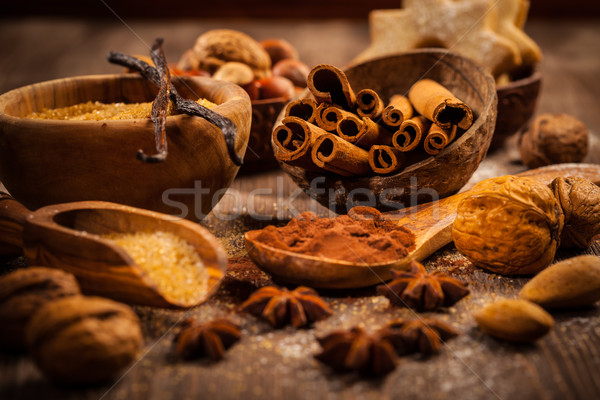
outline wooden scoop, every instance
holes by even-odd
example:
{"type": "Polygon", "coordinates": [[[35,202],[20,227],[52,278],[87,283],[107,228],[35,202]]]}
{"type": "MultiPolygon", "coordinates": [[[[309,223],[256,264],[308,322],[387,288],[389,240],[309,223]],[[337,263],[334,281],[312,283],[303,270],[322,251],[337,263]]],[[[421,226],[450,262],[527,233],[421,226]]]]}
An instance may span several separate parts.
{"type": "MultiPolygon", "coordinates": [[[[381,264],[356,263],[295,253],[275,248],[255,240],[258,230],[245,233],[245,244],[249,255],[260,268],[279,279],[293,284],[310,286],[316,288],[328,288],[335,289],[364,287],[379,284],[391,278],[390,269],[408,269],[412,260],[421,261],[452,241],[451,228],[456,215],[457,206],[463,198],[469,195],[471,191],[467,191],[437,201],[403,209],[399,211],[385,214],[389,218],[412,231],[416,235],[415,247],[405,258],[381,264]]],[[[557,164],[524,172],[516,175],[534,178],[548,185],[553,179],[560,176],[580,176],[600,185],[600,165],[590,164],[557,164]]]]}
{"type": "Polygon", "coordinates": [[[5,253],[16,248],[22,248],[29,265],[43,265],[58,268],[76,275],[83,293],[100,295],[129,303],[166,307],[189,307],[203,302],[215,291],[224,275],[227,265],[227,257],[220,244],[207,230],[192,222],[168,215],[113,203],[96,201],[83,201],[46,206],[32,213],[8,194],[0,192],[0,249],[5,253]],[[183,301],[161,292],[159,288],[122,248],[108,240],[102,239],[98,235],[114,233],[132,233],[142,231],[162,231],[175,234],[195,247],[208,272],[207,290],[200,293],[193,300],[183,301]]]}

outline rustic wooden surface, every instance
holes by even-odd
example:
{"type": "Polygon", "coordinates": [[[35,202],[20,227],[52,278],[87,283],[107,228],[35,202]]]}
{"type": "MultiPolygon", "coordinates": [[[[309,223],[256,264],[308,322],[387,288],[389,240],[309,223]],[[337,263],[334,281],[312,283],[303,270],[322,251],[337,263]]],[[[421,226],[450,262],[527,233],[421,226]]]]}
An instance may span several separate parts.
{"type": "MultiPolygon", "coordinates": [[[[497,297],[514,297],[526,279],[506,278],[477,270],[450,245],[428,258],[426,268],[440,268],[470,282],[471,296],[444,312],[426,314],[444,319],[463,332],[459,337],[448,342],[440,354],[426,359],[406,356],[395,371],[382,379],[366,380],[353,375],[336,375],[311,357],[319,348],[314,338],[340,327],[348,328],[361,322],[369,329],[378,327],[393,318],[413,316],[407,309],[393,309],[372,289],[320,293],[331,302],[335,315],[310,329],[296,331],[292,329],[275,330],[249,316],[238,314],[234,310],[255,288],[271,283],[270,277],[256,269],[243,258],[232,258],[229,272],[217,294],[208,303],[184,312],[136,306],[143,323],[146,342],[141,359],[115,384],[85,389],[58,388],[45,380],[26,356],[0,354],[0,399],[179,399],[183,398],[248,399],[280,398],[299,399],[459,398],[464,399],[600,399],[600,311],[598,307],[554,314],[557,324],[551,333],[533,345],[510,345],[485,336],[474,326],[472,311],[497,297]],[[172,352],[173,325],[186,315],[205,320],[224,315],[230,316],[242,326],[244,337],[220,363],[180,362],[172,352]]],[[[129,29],[117,20],[113,23],[63,19],[55,20],[29,18],[0,22],[0,92],[37,81],[73,75],[116,71],[103,60],[109,49],[141,54],[148,51],[140,39],[150,44],[156,35],[166,38],[167,57],[173,60],[192,43],[197,34],[209,28],[228,27],[243,30],[259,39],[282,36],[297,46],[303,59],[310,64],[325,63],[344,65],[368,44],[367,21],[324,20],[305,21],[207,20],[170,22],[128,21],[129,29]]],[[[600,41],[600,21],[529,21],[528,30],[544,51],[544,79],[538,112],[567,112],[585,121],[593,136],[588,162],[600,163],[600,80],[600,57],[595,49],[600,41]]],[[[241,200],[232,195],[225,197],[203,224],[219,237],[231,257],[244,257],[242,232],[272,223],[283,223],[295,212],[311,209],[325,216],[328,211],[298,192],[294,184],[279,171],[237,177],[230,193],[239,193],[241,200]]],[[[484,178],[523,170],[512,139],[505,147],[486,158],[468,185],[484,178]]],[[[23,264],[21,260],[4,259],[4,272],[23,264]]],[[[600,254],[599,241],[582,253],[600,254]]],[[[559,259],[576,253],[560,252],[559,259]]]]}

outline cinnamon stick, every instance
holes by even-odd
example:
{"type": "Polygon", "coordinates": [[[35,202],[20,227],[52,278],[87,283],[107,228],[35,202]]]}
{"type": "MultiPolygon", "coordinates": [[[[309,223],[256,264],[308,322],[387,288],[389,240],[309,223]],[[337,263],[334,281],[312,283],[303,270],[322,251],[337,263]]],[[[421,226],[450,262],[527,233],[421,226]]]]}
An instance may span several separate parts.
{"type": "Polygon", "coordinates": [[[392,145],[397,149],[403,152],[407,152],[415,149],[419,144],[424,133],[428,131],[431,123],[428,119],[422,116],[417,116],[413,118],[405,120],[397,131],[393,134],[392,141],[392,145]]]}
{"type": "Polygon", "coordinates": [[[289,102],[285,110],[284,116],[286,117],[290,116],[297,117],[310,123],[314,123],[317,108],[317,104],[314,100],[310,99],[297,99],[289,102]]]}
{"type": "Polygon", "coordinates": [[[395,148],[390,146],[380,145],[373,145],[369,151],[369,164],[374,172],[380,174],[388,174],[399,170],[402,166],[402,162],[403,156],[402,152],[395,148]]]}
{"type": "Polygon", "coordinates": [[[327,133],[319,137],[314,144],[311,152],[313,163],[318,166],[328,171],[344,176],[365,175],[370,173],[371,169],[369,163],[369,153],[358,147],[333,134],[327,133]]]}
{"type": "Polygon", "coordinates": [[[386,108],[382,111],[382,123],[390,128],[395,128],[400,127],[403,122],[413,116],[414,110],[408,98],[402,95],[395,95],[390,98],[390,102],[386,108]]]}
{"type": "Polygon", "coordinates": [[[456,136],[457,125],[453,125],[450,129],[446,130],[435,124],[432,124],[427,135],[424,140],[424,148],[427,153],[431,155],[435,155],[442,151],[456,136]]]}
{"type": "Polygon", "coordinates": [[[473,113],[469,106],[456,97],[446,88],[440,84],[430,79],[422,79],[414,84],[409,91],[409,98],[416,111],[425,116],[443,129],[450,129],[452,125],[456,125],[460,128],[466,130],[473,124],[473,113]]]}
{"type": "Polygon", "coordinates": [[[344,72],[335,66],[326,64],[320,64],[313,68],[310,72],[307,79],[307,86],[315,98],[318,103],[326,103],[335,104],[348,111],[354,111],[356,106],[356,97],[344,72]]]}
{"type": "Polygon", "coordinates": [[[274,146],[274,154],[277,159],[289,165],[301,167],[313,171],[319,170],[312,161],[311,149],[318,137],[328,133],[315,125],[313,125],[297,117],[290,116],[282,119],[281,124],[274,129],[272,135],[274,146]]]}
{"type": "Polygon", "coordinates": [[[332,133],[336,131],[338,124],[343,118],[348,117],[355,116],[355,114],[345,110],[333,105],[329,105],[326,103],[322,103],[318,108],[315,121],[318,126],[323,129],[332,133]]]}
{"type": "Polygon", "coordinates": [[[354,115],[350,115],[341,119],[337,126],[337,132],[340,137],[360,147],[367,149],[376,144],[391,144],[392,134],[387,130],[369,118],[360,118],[354,115]]]}
{"type": "Polygon", "coordinates": [[[370,118],[375,121],[380,118],[384,108],[384,103],[379,96],[374,90],[370,89],[361,89],[356,95],[357,114],[361,117],[366,117],[370,118]]]}

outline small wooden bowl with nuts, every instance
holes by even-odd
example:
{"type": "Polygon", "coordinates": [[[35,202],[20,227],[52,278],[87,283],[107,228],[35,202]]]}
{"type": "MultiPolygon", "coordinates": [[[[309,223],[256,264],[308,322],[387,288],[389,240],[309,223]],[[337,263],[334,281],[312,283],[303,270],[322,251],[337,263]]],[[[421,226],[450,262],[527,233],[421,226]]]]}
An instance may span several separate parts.
{"type": "Polygon", "coordinates": [[[489,149],[494,150],[500,148],[508,138],[519,132],[528,122],[534,114],[541,86],[542,78],[541,70],[536,66],[523,75],[523,76],[508,83],[497,86],[498,104],[498,113],[493,138],[489,149]]]}
{"type": "Polygon", "coordinates": [[[207,74],[215,79],[230,82],[240,86],[248,93],[252,102],[252,122],[248,146],[241,172],[256,172],[278,167],[271,146],[270,137],[274,122],[287,101],[305,88],[309,67],[300,60],[297,50],[285,39],[266,39],[259,42],[243,32],[227,29],[218,29],[205,32],[196,39],[194,46],[183,54],[174,70],[175,74],[207,74]]]}

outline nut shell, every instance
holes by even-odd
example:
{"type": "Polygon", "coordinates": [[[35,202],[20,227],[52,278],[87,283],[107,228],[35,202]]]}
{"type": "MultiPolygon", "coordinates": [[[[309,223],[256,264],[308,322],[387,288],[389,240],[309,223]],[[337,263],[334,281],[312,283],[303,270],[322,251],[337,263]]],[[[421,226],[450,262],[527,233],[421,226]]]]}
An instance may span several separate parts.
{"type": "Polygon", "coordinates": [[[581,162],[585,157],[588,151],[589,134],[585,124],[572,116],[565,114],[542,114],[534,119],[530,127],[520,138],[520,152],[523,163],[530,168],[535,168],[551,164],[581,162]]]}
{"type": "Polygon", "coordinates": [[[553,261],[559,242],[559,235],[563,228],[564,218],[560,205],[549,188],[533,179],[509,176],[484,180],[473,188],[475,194],[465,198],[458,205],[457,216],[452,228],[452,236],[457,249],[476,265],[489,271],[505,275],[524,275],[533,274],[545,268],[553,261]]]}
{"type": "Polygon", "coordinates": [[[35,314],[27,327],[26,336],[29,350],[37,366],[50,379],[58,383],[80,385],[104,382],[114,377],[134,360],[142,344],[142,335],[138,318],[132,310],[124,304],[98,297],[71,296],[48,303],[35,314]]]}
{"type": "Polygon", "coordinates": [[[533,302],[547,309],[568,308],[574,308],[588,306],[593,304],[600,300],[600,257],[591,255],[584,255],[565,260],[552,265],[542,271],[530,280],[522,289],[519,294],[520,298],[533,302]]]}
{"type": "Polygon", "coordinates": [[[551,187],[563,210],[565,217],[565,225],[561,235],[561,247],[573,247],[586,248],[590,246],[595,235],[600,234],[600,188],[592,182],[586,179],[578,177],[559,177],[552,182],[551,187]]]}
{"type": "Polygon", "coordinates": [[[260,43],[269,55],[272,65],[274,65],[278,62],[285,59],[298,59],[299,57],[298,53],[294,46],[286,40],[282,39],[264,39],[260,43]]]}
{"type": "Polygon", "coordinates": [[[216,60],[221,61],[221,65],[226,62],[233,61],[244,63],[251,67],[258,79],[270,75],[271,61],[269,55],[260,43],[255,40],[251,37],[239,31],[226,29],[209,30],[198,37],[193,49],[200,60],[208,59],[212,60],[210,65],[217,64],[216,60]]]}
{"type": "Polygon", "coordinates": [[[539,306],[526,300],[514,299],[504,299],[487,306],[475,313],[474,318],[482,331],[496,338],[516,342],[530,342],[536,340],[548,333],[555,323],[552,316],[539,306]]]}
{"type": "Polygon", "coordinates": [[[35,312],[41,307],[50,301],[63,297],[80,294],[80,290],[76,279],[73,275],[57,269],[42,267],[30,267],[14,271],[0,278],[0,347],[14,352],[26,349],[25,336],[25,327],[35,312]]]}
{"type": "Polygon", "coordinates": [[[273,66],[272,70],[273,76],[281,76],[286,78],[290,80],[297,87],[301,87],[303,88],[307,86],[307,79],[310,72],[310,68],[303,62],[299,60],[291,59],[285,59],[278,62],[273,66]]]}

